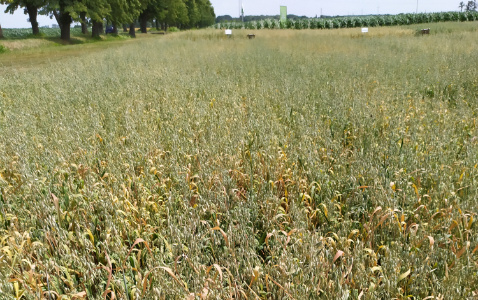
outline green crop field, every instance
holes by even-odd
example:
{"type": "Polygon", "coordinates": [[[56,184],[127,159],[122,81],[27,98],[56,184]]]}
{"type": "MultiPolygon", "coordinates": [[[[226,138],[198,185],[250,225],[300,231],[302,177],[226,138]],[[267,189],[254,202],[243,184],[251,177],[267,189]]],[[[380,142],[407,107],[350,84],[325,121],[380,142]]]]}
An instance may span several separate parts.
{"type": "MultiPolygon", "coordinates": [[[[34,37],[32,34],[32,30],[29,28],[24,28],[22,29],[3,29],[3,34],[5,38],[12,39],[23,39],[27,37],[34,37]]],[[[60,29],[58,28],[40,28],[40,37],[46,37],[50,38],[55,37],[59,37],[60,35],[60,29]]],[[[70,31],[74,35],[80,35],[81,33],[81,29],[79,28],[74,28],[70,31]]]]}
{"type": "Polygon", "coordinates": [[[478,11],[466,11],[464,12],[451,12],[429,13],[415,13],[392,15],[356,16],[342,17],[311,18],[301,19],[289,19],[285,22],[281,23],[279,19],[274,19],[270,18],[265,20],[244,22],[222,22],[211,26],[215,28],[241,29],[276,29],[280,28],[285,29],[331,29],[346,28],[369,27],[390,26],[420,24],[423,25],[427,23],[446,22],[457,22],[478,21],[478,11]]]}
{"type": "Polygon", "coordinates": [[[232,38],[225,38],[223,30],[198,30],[132,40],[5,51],[0,57],[0,299],[276,299],[472,299],[478,295],[478,123],[478,22],[427,24],[432,34],[425,36],[415,34],[420,25],[371,29],[365,36],[357,29],[317,30],[234,30],[232,38]],[[254,32],[257,38],[250,40],[245,35],[254,32]]]}

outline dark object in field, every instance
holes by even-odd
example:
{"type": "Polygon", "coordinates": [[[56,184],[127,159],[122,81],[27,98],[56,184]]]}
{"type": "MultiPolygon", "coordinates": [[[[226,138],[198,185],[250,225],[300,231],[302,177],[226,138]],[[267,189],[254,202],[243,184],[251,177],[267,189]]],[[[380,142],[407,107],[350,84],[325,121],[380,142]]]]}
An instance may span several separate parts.
{"type": "Polygon", "coordinates": [[[255,34],[249,34],[246,36],[250,39],[254,39],[255,38],[255,34]]]}
{"type": "Polygon", "coordinates": [[[426,34],[430,34],[430,28],[426,28],[428,29],[421,29],[421,31],[420,31],[422,35],[426,34]]]}
{"type": "Polygon", "coordinates": [[[3,39],[4,38],[3,33],[3,31],[0,24],[0,39],[3,39]]]}
{"type": "Polygon", "coordinates": [[[152,34],[166,35],[165,34],[165,32],[152,32],[152,34]]]}
{"type": "Polygon", "coordinates": [[[114,30],[113,26],[107,26],[106,29],[105,33],[107,34],[111,34],[114,33],[114,30]]]}

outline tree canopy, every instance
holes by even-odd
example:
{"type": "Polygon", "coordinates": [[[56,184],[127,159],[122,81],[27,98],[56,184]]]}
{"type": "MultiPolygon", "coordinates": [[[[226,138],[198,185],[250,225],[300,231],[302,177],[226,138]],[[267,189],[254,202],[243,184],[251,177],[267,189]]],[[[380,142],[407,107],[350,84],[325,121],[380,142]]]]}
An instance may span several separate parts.
{"type": "Polygon", "coordinates": [[[115,28],[120,25],[130,25],[134,34],[134,22],[139,21],[141,32],[146,33],[148,22],[155,22],[157,27],[167,28],[169,26],[175,26],[181,28],[188,28],[205,27],[214,24],[215,20],[214,9],[209,0],[0,0],[0,4],[7,4],[6,13],[12,13],[21,7],[28,16],[32,26],[33,34],[39,34],[39,28],[37,20],[38,13],[48,15],[52,18],[55,17],[61,30],[61,39],[70,40],[70,27],[73,22],[80,22],[84,29],[82,33],[86,33],[86,25],[92,25],[92,36],[97,36],[104,23],[111,24],[115,28]]]}

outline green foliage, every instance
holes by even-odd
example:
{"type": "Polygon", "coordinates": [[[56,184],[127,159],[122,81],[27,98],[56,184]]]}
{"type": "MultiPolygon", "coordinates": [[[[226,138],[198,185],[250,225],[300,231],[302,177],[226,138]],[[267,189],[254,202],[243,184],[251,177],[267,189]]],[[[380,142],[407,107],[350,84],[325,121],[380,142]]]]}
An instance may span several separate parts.
{"type": "Polygon", "coordinates": [[[48,0],[0,0],[0,4],[6,4],[7,6],[5,10],[5,13],[12,13],[12,14],[19,8],[25,8],[28,6],[33,6],[39,8],[44,6],[47,4],[48,0]]]}
{"type": "MultiPolygon", "coordinates": [[[[25,12],[29,12],[31,17],[36,20],[36,15],[38,11],[44,15],[49,15],[52,19],[54,16],[62,29],[62,39],[69,39],[70,34],[69,30],[71,22],[76,21],[86,24],[91,21],[96,25],[103,23],[106,20],[117,26],[134,23],[138,19],[140,20],[141,30],[146,33],[146,24],[154,19],[159,23],[166,24],[166,26],[173,26],[190,28],[195,27],[205,27],[214,24],[215,15],[214,10],[209,0],[106,0],[56,0],[52,1],[40,0],[2,0],[0,3],[8,4],[6,11],[12,13],[20,7],[25,8],[25,12]]],[[[98,36],[97,26],[93,26],[93,35],[98,36]]],[[[32,21],[32,27],[34,27],[34,33],[38,25],[37,21],[32,21]]]]}
{"type": "Polygon", "coordinates": [[[142,4],[140,0],[109,0],[110,8],[111,6],[111,11],[107,18],[110,21],[115,24],[130,24],[135,21],[141,12],[142,4]]]}
{"type": "Polygon", "coordinates": [[[166,11],[164,19],[165,22],[170,25],[183,24],[188,24],[189,22],[187,7],[183,0],[165,0],[166,11]]]}
{"type": "Polygon", "coordinates": [[[8,51],[8,50],[5,46],[1,45],[0,46],[0,53],[4,53],[8,51]]]}

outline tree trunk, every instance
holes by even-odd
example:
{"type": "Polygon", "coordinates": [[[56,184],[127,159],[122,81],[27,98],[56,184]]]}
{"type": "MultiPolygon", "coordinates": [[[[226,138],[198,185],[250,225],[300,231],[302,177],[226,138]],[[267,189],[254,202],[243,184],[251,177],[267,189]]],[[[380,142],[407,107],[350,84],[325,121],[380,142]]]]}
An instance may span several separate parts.
{"type": "MultiPolygon", "coordinates": [[[[61,39],[65,41],[70,41],[71,38],[70,25],[72,23],[65,21],[61,23],[63,24],[62,25],[60,29],[61,31],[61,39]]],[[[69,14],[68,15],[69,17],[69,14]]]]}
{"type": "Polygon", "coordinates": [[[133,38],[137,37],[136,36],[135,31],[135,26],[134,22],[130,24],[129,35],[133,38]]]}
{"type": "Polygon", "coordinates": [[[160,28],[159,21],[157,18],[155,21],[155,26],[157,31],[159,31],[160,28]]]}
{"type": "Polygon", "coordinates": [[[95,38],[99,38],[101,32],[102,22],[94,21],[93,20],[92,27],[92,37],[95,38]]]}
{"type": "Polygon", "coordinates": [[[53,13],[54,16],[60,28],[61,28],[62,24],[61,25],[60,15],[58,11],[54,10],[53,13]]]}
{"type": "Polygon", "coordinates": [[[67,5],[65,0],[60,0],[59,3],[59,12],[54,11],[55,16],[59,22],[58,23],[60,27],[61,31],[61,39],[65,41],[70,41],[70,26],[72,22],[72,18],[69,12],[66,11],[66,7],[67,5]]]}
{"type": "Polygon", "coordinates": [[[113,23],[112,25],[113,29],[113,33],[114,35],[118,35],[118,28],[117,24],[113,23]]]}
{"type": "Polygon", "coordinates": [[[70,31],[70,27],[72,20],[72,19],[69,13],[67,12],[62,12],[64,13],[60,13],[60,21],[59,25],[61,30],[61,39],[66,41],[70,41],[71,35],[70,31]]]}
{"type": "Polygon", "coordinates": [[[3,33],[3,31],[0,24],[0,39],[3,39],[4,38],[3,33]]]}
{"type": "Polygon", "coordinates": [[[148,15],[146,13],[142,13],[141,15],[140,13],[139,19],[140,23],[140,27],[141,33],[147,33],[147,27],[148,15]]]}
{"type": "Polygon", "coordinates": [[[124,33],[128,32],[128,25],[126,24],[122,24],[123,28],[123,32],[126,32],[124,33]]]}
{"type": "Polygon", "coordinates": [[[27,5],[26,8],[32,28],[33,35],[39,35],[40,33],[39,28],[39,24],[37,20],[38,10],[39,9],[35,6],[31,5],[27,5]]]}
{"type": "Polygon", "coordinates": [[[87,24],[86,17],[86,12],[81,12],[80,15],[81,24],[81,28],[82,34],[88,34],[87,24]]]}

